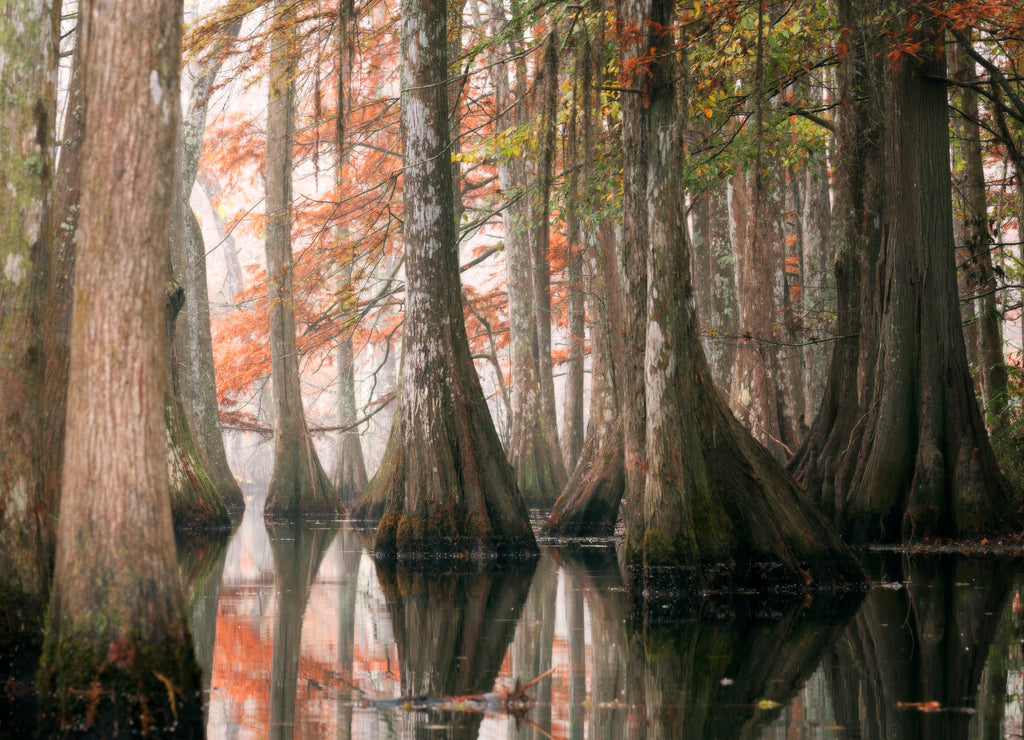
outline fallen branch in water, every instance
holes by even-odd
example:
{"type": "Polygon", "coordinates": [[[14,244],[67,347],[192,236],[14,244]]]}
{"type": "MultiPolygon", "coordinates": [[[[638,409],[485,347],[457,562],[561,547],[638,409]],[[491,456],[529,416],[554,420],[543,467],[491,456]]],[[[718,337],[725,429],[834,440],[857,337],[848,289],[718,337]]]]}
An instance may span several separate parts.
{"type": "Polygon", "coordinates": [[[375,708],[399,708],[409,711],[437,711],[470,712],[480,714],[507,714],[522,720],[526,712],[534,706],[535,701],[527,694],[527,690],[554,672],[555,668],[551,668],[524,685],[517,679],[514,688],[499,687],[494,691],[477,693],[453,697],[434,697],[425,695],[387,699],[366,699],[360,704],[375,708]]]}

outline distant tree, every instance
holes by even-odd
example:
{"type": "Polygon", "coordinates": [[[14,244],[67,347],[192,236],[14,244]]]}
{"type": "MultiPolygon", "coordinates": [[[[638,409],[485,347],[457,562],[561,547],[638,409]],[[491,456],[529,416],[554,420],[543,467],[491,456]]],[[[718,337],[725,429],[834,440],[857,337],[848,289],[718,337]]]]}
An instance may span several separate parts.
{"type": "Polygon", "coordinates": [[[535,553],[536,543],[514,475],[503,454],[470,353],[462,307],[457,244],[453,214],[447,100],[446,7],[444,0],[410,0],[402,5],[402,109],[404,232],[407,285],[403,371],[400,404],[392,437],[400,450],[393,465],[379,474],[387,492],[387,509],[377,529],[375,548],[379,557],[447,556],[478,551],[519,553],[535,553]]]}
{"type": "Polygon", "coordinates": [[[810,435],[792,467],[852,541],[890,542],[928,537],[969,537],[1016,530],[1019,526],[991,448],[968,371],[955,278],[945,61],[941,20],[926,4],[906,3],[894,8],[840,2],[838,22],[850,51],[841,68],[842,95],[850,111],[839,120],[836,198],[840,343],[835,350],[826,395],[810,435]]]}
{"type": "Polygon", "coordinates": [[[174,334],[173,368],[183,408],[198,456],[215,492],[230,510],[242,510],[245,505],[240,488],[227,462],[217,406],[207,282],[206,251],[199,222],[189,203],[189,197],[196,181],[206,119],[208,100],[224,60],[223,46],[237,37],[244,17],[240,15],[226,29],[222,41],[211,44],[197,61],[185,67],[192,72],[192,83],[182,121],[179,156],[180,173],[174,201],[174,219],[172,223],[172,263],[175,279],[184,290],[184,301],[174,334]]]}
{"type": "Polygon", "coordinates": [[[164,312],[166,340],[165,346],[169,354],[165,366],[164,414],[167,434],[167,462],[172,514],[175,529],[199,529],[228,528],[231,520],[223,497],[209,476],[195,444],[183,403],[184,385],[175,367],[174,339],[177,319],[185,303],[185,291],[174,280],[170,259],[165,286],[167,291],[164,312]]]}
{"type": "Polygon", "coordinates": [[[163,400],[165,358],[164,307],[179,92],[182,4],[179,0],[139,0],[121,5],[88,1],[80,4],[83,96],[88,100],[82,149],[81,196],[63,485],[54,578],[38,686],[45,732],[75,726],[109,737],[148,725],[181,736],[194,734],[202,719],[201,681],[189,635],[175,553],[168,488],[163,400]]]}
{"type": "Polygon", "coordinates": [[[1006,422],[1008,379],[1002,332],[1003,315],[998,306],[998,282],[992,259],[992,235],[990,231],[981,124],[981,109],[978,90],[973,87],[975,62],[965,45],[971,43],[971,28],[963,30],[959,43],[953,46],[953,78],[963,84],[956,106],[960,113],[955,122],[958,139],[958,151],[963,161],[963,166],[955,184],[960,197],[959,247],[965,247],[966,256],[961,269],[966,294],[964,302],[968,312],[965,333],[972,332],[976,341],[967,343],[973,350],[968,357],[977,368],[983,406],[998,427],[1006,422]]]}
{"type": "MultiPolygon", "coordinates": [[[[353,336],[358,319],[356,304],[358,298],[354,279],[357,250],[349,242],[352,237],[348,228],[341,226],[335,228],[344,251],[341,258],[338,292],[340,330],[336,350],[339,423],[342,428],[336,446],[334,480],[338,496],[345,503],[351,505],[357,495],[364,490],[368,482],[358,426],[355,387],[355,364],[353,336]]],[[[338,81],[335,135],[335,169],[336,187],[339,195],[345,187],[344,175],[349,159],[349,144],[346,137],[345,117],[349,106],[346,101],[350,94],[355,19],[347,3],[341,2],[338,9],[336,47],[338,81]]]]}
{"type": "Polygon", "coordinates": [[[0,107],[0,183],[0,327],[0,455],[0,573],[0,652],[13,655],[22,641],[36,642],[41,635],[41,615],[49,590],[53,508],[45,504],[44,473],[49,463],[42,450],[47,424],[63,424],[63,417],[43,417],[43,402],[45,370],[44,339],[39,327],[46,305],[47,276],[52,242],[50,230],[52,167],[51,154],[56,75],[55,29],[48,6],[26,1],[7,3],[0,13],[0,107]]]}
{"type": "Polygon", "coordinates": [[[625,486],[622,429],[617,391],[625,360],[622,341],[623,297],[616,259],[617,245],[612,219],[600,217],[601,188],[598,183],[598,149],[615,151],[608,134],[600,135],[600,102],[598,89],[605,67],[604,14],[597,11],[594,40],[584,25],[580,33],[583,37],[576,67],[582,108],[582,149],[581,202],[588,217],[580,221],[581,239],[584,252],[584,276],[591,355],[589,421],[580,458],[569,480],[556,501],[544,529],[549,534],[611,536],[616,522],[625,486]]]}
{"type": "Polygon", "coordinates": [[[279,0],[272,5],[272,31],[270,37],[270,76],[266,146],[266,222],[265,239],[270,326],[271,371],[274,401],[274,465],[264,510],[265,516],[276,519],[340,516],[344,508],[322,467],[307,428],[302,402],[296,338],[291,231],[292,227],[292,147],[294,132],[295,79],[298,67],[296,6],[279,0]]]}
{"type": "MultiPolygon", "coordinates": [[[[536,506],[547,506],[566,481],[567,474],[558,446],[557,433],[551,416],[545,414],[537,351],[536,287],[527,222],[526,200],[518,195],[525,186],[526,175],[524,158],[507,153],[501,156],[498,163],[498,178],[502,190],[518,196],[502,211],[511,357],[511,438],[508,456],[516,475],[517,484],[527,502],[536,506]]],[[[502,135],[526,124],[528,113],[522,84],[516,89],[514,98],[507,64],[500,60],[500,50],[491,49],[490,73],[497,116],[495,122],[497,133],[502,135]]],[[[490,2],[490,34],[498,39],[505,34],[513,36],[507,45],[510,56],[522,42],[522,29],[506,18],[503,3],[490,2]]],[[[548,333],[549,374],[550,370],[550,327],[548,333]]],[[[543,319],[550,324],[550,315],[543,319]]]]}

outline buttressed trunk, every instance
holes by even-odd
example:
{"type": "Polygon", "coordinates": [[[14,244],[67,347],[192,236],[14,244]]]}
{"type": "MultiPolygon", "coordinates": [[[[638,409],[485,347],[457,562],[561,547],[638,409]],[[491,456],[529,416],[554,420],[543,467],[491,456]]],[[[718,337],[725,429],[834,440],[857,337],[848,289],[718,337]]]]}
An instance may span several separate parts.
{"type": "MultiPolygon", "coordinates": [[[[633,246],[645,250],[645,273],[633,277],[646,285],[645,314],[647,326],[645,347],[627,348],[643,354],[646,415],[644,457],[637,465],[643,475],[640,491],[627,489],[625,560],[639,591],[648,595],[705,589],[766,588],[784,584],[803,591],[834,583],[858,584],[864,579],[858,563],[797,484],[734,418],[715,389],[699,339],[689,269],[689,256],[680,186],[682,158],[674,86],[674,56],[673,5],[666,0],[631,0],[620,6],[622,29],[643,29],[645,39],[634,48],[623,46],[626,60],[655,49],[634,80],[647,102],[645,111],[624,107],[624,129],[634,129],[634,140],[646,153],[647,164],[641,173],[633,173],[633,181],[643,187],[645,214],[649,217],[646,241],[633,246]]],[[[639,236],[626,228],[623,238],[629,243],[639,236]]],[[[638,166],[627,157],[626,170],[638,166]]]]}
{"type": "Polygon", "coordinates": [[[453,217],[446,88],[445,3],[441,0],[410,0],[402,6],[402,133],[405,164],[403,186],[407,286],[403,377],[397,422],[399,451],[383,482],[388,494],[387,510],[377,529],[375,548],[379,558],[449,557],[481,552],[520,554],[536,552],[536,543],[512,470],[502,452],[470,354],[462,308],[457,247],[453,217]]]}
{"type": "Polygon", "coordinates": [[[864,97],[864,105],[851,105],[849,122],[841,120],[837,188],[839,332],[857,337],[836,347],[829,387],[811,435],[793,467],[820,497],[849,539],[864,542],[909,541],[925,537],[973,537],[1017,530],[1018,524],[979,413],[967,364],[955,283],[946,97],[941,33],[934,19],[920,9],[904,11],[894,22],[909,27],[915,39],[932,50],[923,61],[897,52],[886,65],[878,62],[887,52],[869,22],[875,9],[843,3],[840,21],[847,28],[864,28],[859,50],[843,68],[843,88],[864,97]]]}
{"type": "Polygon", "coordinates": [[[279,2],[275,10],[275,29],[272,37],[267,129],[266,182],[266,249],[273,393],[275,406],[274,465],[264,510],[265,516],[272,519],[325,518],[341,516],[343,508],[334,488],[322,467],[308,432],[303,408],[297,355],[291,241],[292,178],[291,155],[296,67],[293,24],[295,9],[279,2]]]}

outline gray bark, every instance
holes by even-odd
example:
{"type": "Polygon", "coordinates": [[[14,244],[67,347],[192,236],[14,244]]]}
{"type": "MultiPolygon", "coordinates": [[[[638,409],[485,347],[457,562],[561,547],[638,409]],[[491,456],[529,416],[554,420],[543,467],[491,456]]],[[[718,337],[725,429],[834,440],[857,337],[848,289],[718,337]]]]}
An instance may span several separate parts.
{"type": "Polygon", "coordinates": [[[512,470],[504,458],[470,353],[461,298],[457,239],[454,228],[447,105],[446,10],[445,0],[409,0],[402,5],[402,108],[404,237],[407,281],[404,355],[398,427],[393,431],[398,449],[383,475],[389,503],[376,533],[375,550],[378,557],[411,559],[461,556],[486,553],[507,554],[517,557],[536,552],[536,543],[512,470]]]}
{"type": "MultiPolygon", "coordinates": [[[[211,50],[194,78],[182,124],[179,148],[179,178],[174,200],[174,221],[172,227],[172,262],[175,280],[184,288],[184,303],[176,324],[173,371],[177,374],[177,386],[195,448],[216,493],[222,497],[228,509],[241,510],[245,505],[240,488],[227,462],[217,405],[206,269],[206,251],[198,221],[189,204],[189,196],[196,180],[206,118],[206,101],[221,66],[219,43],[211,50]]],[[[240,18],[224,32],[228,42],[236,36],[241,26],[240,18]]]]}
{"type": "Polygon", "coordinates": [[[291,152],[294,130],[295,80],[298,66],[296,37],[294,33],[295,6],[278,0],[274,4],[273,29],[271,35],[267,124],[265,249],[266,253],[273,394],[275,415],[274,434],[274,466],[263,512],[268,519],[294,520],[301,518],[337,517],[343,513],[343,507],[320,462],[307,429],[302,400],[296,338],[291,237],[292,213],[292,171],[291,152]]]}

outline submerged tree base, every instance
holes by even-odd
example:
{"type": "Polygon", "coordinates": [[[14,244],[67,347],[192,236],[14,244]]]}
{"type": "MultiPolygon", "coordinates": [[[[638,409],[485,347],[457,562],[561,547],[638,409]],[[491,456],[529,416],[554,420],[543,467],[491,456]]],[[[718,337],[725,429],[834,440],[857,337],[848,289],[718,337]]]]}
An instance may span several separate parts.
{"type": "Polygon", "coordinates": [[[844,558],[815,561],[813,578],[804,571],[793,572],[792,564],[776,560],[736,561],[708,561],[694,566],[667,566],[627,567],[625,572],[627,589],[632,595],[632,607],[636,616],[657,621],[685,619],[703,616],[726,617],[738,612],[750,612],[767,618],[786,611],[814,595],[827,595],[829,599],[858,603],[869,586],[859,565],[844,558]]]}
{"type": "Polygon", "coordinates": [[[426,517],[404,516],[399,513],[388,513],[380,519],[375,539],[375,558],[378,562],[413,561],[425,563],[439,563],[465,561],[480,562],[490,560],[535,560],[539,555],[534,534],[528,523],[519,535],[507,532],[497,537],[487,522],[478,516],[466,516],[462,527],[456,526],[453,513],[449,510],[426,517]]]}
{"type": "Polygon", "coordinates": [[[552,536],[603,537],[612,536],[625,488],[625,474],[621,421],[615,424],[609,438],[599,447],[595,439],[588,438],[579,462],[569,482],[557,500],[548,519],[543,526],[544,533],[552,536]]]}
{"type": "Polygon", "coordinates": [[[137,637],[110,643],[105,652],[97,648],[93,640],[83,637],[66,639],[50,644],[38,677],[40,711],[37,732],[40,737],[78,735],[108,738],[113,737],[147,735],[181,738],[201,738],[204,731],[201,678],[190,640],[151,644],[137,637]]]}
{"type": "Polygon", "coordinates": [[[264,507],[264,519],[275,522],[293,522],[303,520],[335,520],[344,516],[344,508],[334,488],[320,463],[308,434],[302,433],[288,439],[279,433],[275,438],[275,459],[274,468],[264,507]]]}

